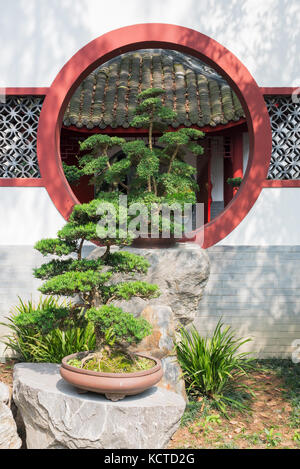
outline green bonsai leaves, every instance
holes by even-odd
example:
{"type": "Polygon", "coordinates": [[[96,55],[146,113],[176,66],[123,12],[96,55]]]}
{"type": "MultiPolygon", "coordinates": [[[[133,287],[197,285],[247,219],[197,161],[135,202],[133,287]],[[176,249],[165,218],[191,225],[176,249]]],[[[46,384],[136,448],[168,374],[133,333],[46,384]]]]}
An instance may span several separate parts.
{"type": "Polygon", "coordinates": [[[95,325],[96,335],[100,344],[104,345],[105,343],[110,342],[110,344],[123,346],[136,344],[152,332],[152,327],[144,318],[136,318],[131,314],[123,312],[121,308],[118,308],[111,305],[105,305],[98,309],[90,309],[87,314],[87,319],[95,325]]]}
{"type": "Polygon", "coordinates": [[[119,190],[127,194],[129,198],[141,196],[146,192],[153,193],[159,197],[166,197],[172,194],[174,199],[188,192],[194,193],[198,188],[194,176],[197,169],[185,162],[185,156],[188,151],[197,156],[201,156],[204,151],[198,141],[204,137],[204,133],[198,130],[190,128],[181,128],[176,131],[167,131],[168,126],[170,126],[176,117],[176,113],[163,104],[165,91],[159,88],[150,88],[139,94],[139,102],[130,125],[135,128],[143,128],[148,130],[148,136],[146,140],[140,139],[126,142],[123,138],[100,134],[94,135],[80,143],[80,152],[87,152],[78,158],[79,166],[77,171],[72,167],[68,168],[64,166],[67,179],[71,182],[83,175],[91,176],[90,184],[95,185],[97,195],[104,187],[110,191],[119,190]],[[117,161],[110,151],[115,146],[120,147],[123,157],[117,161]],[[158,139],[158,147],[154,147],[153,140],[154,131],[162,134],[158,139]]]}
{"type": "MultiPolygon", "coordinates": [[[[103,347],[105,343],[105,338],[110,337],[110,345],[113,337],[114,345],[125,349],[130,345],[136,343],[151,332],[151,326],[144,320],[135,318],[130,313],[126,313],[113,305],[113,301],[120,300],[129,300],[134,297],[138,297],[146,299],[155,298],[160,294],[157,286],[145,282],[134,280],[124,280],[118,276],[125,274],[137,274],[146,273],[149,267],[148,261],[142,257],[126,251],[111,252],[109,247],[113,244],[130,244],[130,239],[123,239],[99,238],[97,234],[97,223],[102,215],[96,211],[100,200],[95,200],[90,203],[75,207],[66,225],[59,231],[56,239],[47,239],[39,241],[35,246],[44,256],[53,255],[57,256],[33,271],[35,277],[45,281],[39,289],[43,294],[77,298],[76,306],[63,307],[50,304],[49,308],[45,308],[19,317],[20,324],[38,327],[44,334],[55,328],[72,327],[84,321],[93,322],[95,326],[96,342],[98,347],[103,347]],[[99,259],[84,259],[83,252],[84,243],[91,240],[100,242],[104,246],[103,254],[99,259]]],[[[115,201],[115,195],[111,193],[106,196],[106,200],[115,201]]]]}

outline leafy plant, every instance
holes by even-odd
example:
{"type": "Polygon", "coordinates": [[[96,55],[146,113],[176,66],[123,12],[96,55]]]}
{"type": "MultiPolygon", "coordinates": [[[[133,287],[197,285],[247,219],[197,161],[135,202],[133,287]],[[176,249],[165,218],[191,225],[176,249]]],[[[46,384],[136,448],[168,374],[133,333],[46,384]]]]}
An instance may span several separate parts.
{"type": "Polygon", "coordinates": [[[217,424],[218,426],[221,424],[221,420],[220,415],[216,414],[213,414],[205,416],[204,420],[200,421],[197,425],[203,431],[204,435],[207,435],[210,431],[214,430],[213,429],[212,425],[217,424]]]}
{"type": "Polygon", "coordinates": [[[247,396],[252,392],[249,387],[241,383],[241,378],[247,374],[254,367],[253,362],[248,353],[237,353],[241,346],[249,341],[249,339],[244,339],[236,338],[230,327],[224,328],[220,319],[211,338],[202,338],[194,326],[190,331],[182,327],[180,332],[181,336],[179,342],[175,345],[178,359],[182,368],[188,391],[191,395],[196,394],[204,395],[213,400],[215,404],[222,412],[226,414],[226,405],[229,405],[240,410],[245,410],[247,406],[244,401],[245,391],[247,396]],[[237,395],[237,391],[243,391],[241,398],[237,395]]]}
{"type": "Polygon", "coordinates": [[[240,187],[240,186],[242,182],[242,178],[238,177],[236,178],[229,178],[227,179],[227,183],[233,187],[240,187]]]}
{"type": "MultiPolygon", "coordinates": [[[[37,311],[48,310],[50,306],[60,307],[59,303],[55,298],[50,296],[49,298],[41,298],[36,305],[33,301],[23,302],[19,297],[19,303],[14,309],[11,316],[5,319],[7,322],[1,324],[6,326],[10,329],[11,333],[2,340],[6,347],[15,353],[23,362],[39,362],[60,363],[63,357],[75,353],[79,350],[86,351],[95,349],[95,339],[94,328],[92,324],[88,324],[83,327],[76,327],[65,330],[53,329],[47,334],[43,334],[38,326],[34,327],[25,325],[23,319],[28,314],[32,319],[37,311]]],[[[63,302],[64,307],[67,303],[63,302]]]]}
{"type": "Polygon", "coordinates": [[[267,446],[270,447],[276,447],[281,441],[281,433],[279,432],[274,433],[274,427],[272,427],[268,429],[264,429],[265,438],[267,442],[267,446]]]}
{"type": "Polygon", "coordinates": [[[300,444],[300,432],[299,430],[295,430],[294,433],[293,437],[293,441],[298,442],[296,443],[300,444]]]}

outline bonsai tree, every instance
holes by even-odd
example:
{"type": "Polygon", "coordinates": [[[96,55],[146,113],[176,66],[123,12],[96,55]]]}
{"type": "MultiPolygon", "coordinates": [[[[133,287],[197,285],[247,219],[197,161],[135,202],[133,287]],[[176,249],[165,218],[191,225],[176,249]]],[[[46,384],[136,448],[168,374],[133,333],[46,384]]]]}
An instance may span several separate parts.
{"type": "MultiPolygon", "coordinates": [[[[127,142],[123,139],[101,134],[94,135],[80,143],[80,151],[86,153],[79,157],[79,169],[74,166],[70,167],[64,166],[66,176],[71,183],[84,175],[91,176],[90,184],[95,185],[97,194],[103,190],[103,186],[109,191],[122,191],[127,195],[129,203],[141,202],[150,208],[153,204],[157,204],[157,211],[161,214],[162,204],[170,205],[175,202],[180,204],[189,203],[196,203],[195,191],[199,189],[194,177],[197,169],[184,161],[187,150],[198,156],[204,153],[203,147],[197,141],[205,136],[203,132],[190,128],[181,128],[176,131],[166,131],[176,117],[176,113],[162,103],[165,91],[159,88],[149,88],[138,95],[139,103],[135,111],[131,126],[137,128],[143,128],[148,130],[147,143],[140,139],[127,142]],[[108,151],[114,146],[119,146],[123,153],[123,159],[114,162],[108,151]],[[155,132],[161,134],[158,140],[159,147],[154,147],[153,138],[155,132]]],[[[163,220],[160,215],[159,224],[159,231],[168,220],[163,220]]],[[[174,224],[171,219],[170,229],[174,231],[174,224]]]]}
{"type": "Polygon", "coordinates": [[[240,177],[236,177],[238,178],[229,178],[227,179],[227,183],[233,187],[234,188],[239,188],[242,182],[242,178],[240,177]]]}
{"type": "MultiPolygon", "coordinates": [[[[87,204],[75,206],[67,224],[58,232],[57,238],[40,240],[34,247],[45,256],[51,255],[56,257],[34,270],[35,277],[45,281],[39,290],[46,295],[54,295],[72,297],[76,300],[73,307],[58,307],[50,302],[48,308],[37,310],[30,314],[19,315],[18,320],[19,324],[36,327],[40,327],[41,331],[46,334],[54,328],[67,328],[88,321],[93,323],[95,327],[96,345],[95,353],[85,358],[81,365],[94,358],[99,362],[113,353],[125,354],[132,361],[134,357],[131,347],[150,334],[152,329],[150,324],[142,318],[137,318],[114,305],[114,301],[121,300],[128,300],[134,297],[149,299],[159,296],[159,291],[156,285],[140,281],[122,281],[119,274],[146,273],[149,266],[149,262],[142,257],[125,251],[111,252],[111,245],[130,244],[131,238],[120,239],[120,230],[116,229],[115,238],[109,237],[109,228],[106,239],[100,238],[97,233],[97,224],[105,215],[100,215],[98,209],[100,198],[87,204]],[[83,258],[84,243],[89,241],[100,242],[103,246],[103,255],[95,261],[83,258]]],[[[102,194],[101,202],[106,201],[117,204],[118,200],[116,193],[102,194]]]]}

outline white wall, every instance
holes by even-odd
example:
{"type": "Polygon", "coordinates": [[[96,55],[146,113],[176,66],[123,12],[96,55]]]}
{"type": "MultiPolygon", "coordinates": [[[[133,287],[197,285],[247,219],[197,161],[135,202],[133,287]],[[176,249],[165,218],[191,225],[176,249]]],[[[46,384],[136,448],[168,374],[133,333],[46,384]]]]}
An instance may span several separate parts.
{"type": "Polygon", "coordinates": [[[49,86],[66,61],[82,47],[95,38],[116,28],[144,22],[157,22],[175,24],[191,28],[210,36],[229,49],[245,64],[260,86],[300,86],[299,54],[300,28],[300,0],[208,0],[186,0],[182,2],[175,0],[153,0],[149,2],[145,0],[112,0],[108,2],[97,0],[0,0],[0,37],[2,45],[0,67],[0,87],[27,86],[49,86]]]}
{"type": "Polygon", "coordinates": [[[211,143],[211,174],[212,192],[211,197],[212,195],[212,201],[224,201],[224,158],[223,137],[213,137],[211,143]]]}
{"type": "Polygon", "coordinates": [[[275,246],[280,245],[285,246],[300,245],[300,225],[299,221],[300,213],[300,206],[299,202],[300,196],[300,188],[264,188],[261,193],[258,199],[248,214],[232,233],[222,240],[218,245],[239,246],[245,245],[256,246],[275,246]]]}
{"type": "Polygon", "coordinates": [[[0,187],[0,218],[1,222],[0,235],[0,246],[33,246],[39,239],[50,237],[56,237],[57,231],[63,227],[65,223],[64,219],[57,210],[51,200],[45,188],[35,187],[26,187],[22,188],[8,187],[0,187]]]}
{"type": "Polygon", "coordinates": [[[249,134],[245,132],[244,134],[243,132],[243,174],[245,174],[247,168],[249,156],[249,134]]]}
{"type": "MultiPolygon", "coordinates": [[[[245,245],[256,246],[273,246],[277,245],[287,246],[300,245],[300,207],[299,203],[300,189],[296,188],[265,188],[248,214],[236,229],[217,245],[241,246],[245,245]]],[[[33,246],[40,238],[56,237],[57,231],[64,226],[65,221],[53,204],[45,188],[10,188],[1,187],[0,192],[0,218],[1,222],[0,237],[0,246],[33,246]]]]}

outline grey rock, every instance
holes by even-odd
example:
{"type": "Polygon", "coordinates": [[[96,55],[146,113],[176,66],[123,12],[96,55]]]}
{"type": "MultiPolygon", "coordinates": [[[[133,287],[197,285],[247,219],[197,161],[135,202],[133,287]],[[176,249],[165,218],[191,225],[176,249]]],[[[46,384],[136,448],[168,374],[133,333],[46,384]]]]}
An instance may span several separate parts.
{"type": "MultiPolygon", "coordinates": [[[[185,326],[194,321],[204,290],[209,278],[210,270],[210,264],[207,252],[194,243],[177,244],[170,248],[148,249],[126,247],[122,249],[147,258],[150,266],[146,275],[129,276],[123,275],[116,276],[114,281],[131,280],[141,280],[158,285],[161,293],[158,298],[146,301],[140,298],[134,298],[129,301],[114,301],[115,305],[137,316],[143,316],[154,326],[153,334],[142,341],[138,348],[139,351],[147,351],[156,357],[162,360],[165,375],[159,385],[179,394],[186,400],[185,388],[181,369],[174,352],[174,343],[177,339],[177,332],[181,324],[185,326]]],[[[94,259],[103,255],[103,248],[95,248],[88,257],[94,259]]]]}
{"type": "Polygon", "coordinates": [[[20,449],[22,444],[21,440],[18,435],[17,430],[16,424],[11,411],[4,403],[0,402],[0,449],[20,449]]]}
{"type": "Polygon", "coordinates": [[[9,387],[5,384],[1,382],[0,383],[0,403],[2,403],[8,406],[10,406],[10,392],[9,387]]]}
{"type": "Polygon", "coordinates": [[[142,340],[137,349],[140,352],[144,351],[161,360],[164,372],[163,379],[157,384],[159,386],[182,395],[183,399],[187,399],[185,389],[185,385],[182,376],[182,371],[178,362],[174,348],[176,338],[175,329],[175,324],[172,309],[165,305],[156,305],[152,304],[147,306],[142,312],[141,316],[143,317],[152,324],[153,330],[151,335],[142,340]]]}
{"type": "Polygon", "coordinates": [[[79,395],[76,390],[62,379],[59,373],[59,365],[47,364],[16,364],[14,374],[14,400],[20,412],[25,423],[28,449],[131,449],[164,448],[178,427],[185,408],[185,401],[179,395],[161,388],[154,387],[140,395],[128,397],[121,401],[115,402],[108,401],[101,395],[90,393],[83,395],[79,395]]]}
{"type": "MultiPolygon", "coordinates": [[[[178,243],[170,248],[161,248],[157,249],[125,247],[122,249],[147,258],[150,264],[150,267],[146,275],[139,275],[135,277],[130,276],[122,278],[127,280],[132,279],[138,279],[159,285],[161,293],[160,297],[150,301],[146,301],[139,299],[133,299],[129,302],[119,300],[118,305],[138,316],[148,304],[163,304],[169,306],[173,311],[175,320],[181,324],[186,325],[193,321],[197,312],[199,303],[201,299],[210,274],[210,264],[208,255],[200,246],[194,243],[178,243]]],[[[97,248],[90,254],[89,258],[96,258],[103,255],[103,248],[97,248]]]]}

